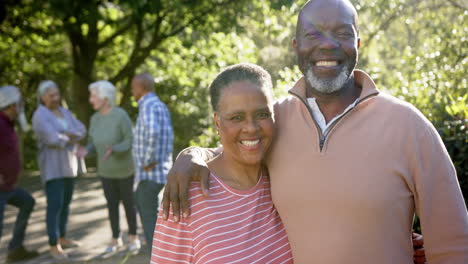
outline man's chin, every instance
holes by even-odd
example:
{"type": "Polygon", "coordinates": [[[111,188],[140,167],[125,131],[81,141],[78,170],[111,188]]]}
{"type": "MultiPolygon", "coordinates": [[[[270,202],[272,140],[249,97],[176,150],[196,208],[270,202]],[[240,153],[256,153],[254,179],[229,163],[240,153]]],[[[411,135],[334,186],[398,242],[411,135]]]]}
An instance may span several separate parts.
{"type": "Polygon", "coordinates": [[[348,80],[350,75],[346,69],[341,70],[336,77],[328,78],[321,78],[315,75],[311,67],[309,67],[305,76],[306,81],[311,88],[320,93],[325,94],[331,94],[339,91],[344,87],[348,80]]]}

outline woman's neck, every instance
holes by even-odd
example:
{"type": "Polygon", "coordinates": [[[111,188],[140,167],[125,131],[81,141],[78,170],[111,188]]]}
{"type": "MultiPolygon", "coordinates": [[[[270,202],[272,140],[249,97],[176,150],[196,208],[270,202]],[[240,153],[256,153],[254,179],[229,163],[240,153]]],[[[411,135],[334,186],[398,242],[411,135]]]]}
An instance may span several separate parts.
{"type": "Polygon", "coordinates": [[[248,165],[242,164],[225,156],[223,153],[209,162],[208,166],[212,172],[226,184],[232,188],[239,190],[247,190],[251,188],[257,184],[262,170],[262,164],[248,165]]]}
{"type": "Polygon", "coordinates": [[[113,107],[111,105],[108,104],[104,105],[100,110],[99,108],[99,113],[103,115],[106,115],[111,112],[111,111],[113,107]]]}
{"type": "Polygon", "coordinates": [[[50,110],[48,111],[51,111],[55,116],[59,117],[63,117],[63,116],[60,111],[58,107],[48,107],[46,108],[50,110]]]}

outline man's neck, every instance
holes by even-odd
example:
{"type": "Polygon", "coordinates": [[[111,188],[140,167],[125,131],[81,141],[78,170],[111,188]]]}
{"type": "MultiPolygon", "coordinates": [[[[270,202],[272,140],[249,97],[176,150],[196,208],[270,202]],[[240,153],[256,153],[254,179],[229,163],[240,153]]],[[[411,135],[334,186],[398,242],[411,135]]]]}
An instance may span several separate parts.
{"type": "Polygon", "coordinates": [[[148,91],[145,91],[147,92],[143,93],[140,99],[144,97],[150,93],[152,92],[148,91]]]}
{"type": "Polygon", "coordinates": [[[353,77],[343,88],[336,92],[329,94],[321,93],[312,88],[308,86],[306,94],[307,98],[315,98],[316,102],[325,118],[327,124],[331,120],[336,116],[340,114],[351,104],[359,97],[361,92],[361,88],[355,82],[353,77]]]}
{"type": "Polygon", "coordinates": [[[7,108],[1,111],[12,123],[13,121],[16,117],[16,113],[13,109],[12,111],[10,106],[9,108],[7,108]]]}

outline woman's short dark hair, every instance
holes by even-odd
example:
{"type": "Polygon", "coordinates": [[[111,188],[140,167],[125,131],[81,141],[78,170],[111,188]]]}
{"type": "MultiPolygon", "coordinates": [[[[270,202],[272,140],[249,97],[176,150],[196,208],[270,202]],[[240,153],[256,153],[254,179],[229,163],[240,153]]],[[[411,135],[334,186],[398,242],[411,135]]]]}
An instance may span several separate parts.
{"type": "Polygon", "coordinates": [[[216,113],[219,109],[219,102],[222,90],[227,87],[231,84],[238,81],[249,81],[259,86],[259,87],[265,94],[270,104],[273,100],[272,91],[272,83],[270,74],[264,69],[260,66],[250,63],[240,63],[228,67],[218,74],[218,75],[211,84],[209,88],[210,92],[211,106],[216,113]]]}

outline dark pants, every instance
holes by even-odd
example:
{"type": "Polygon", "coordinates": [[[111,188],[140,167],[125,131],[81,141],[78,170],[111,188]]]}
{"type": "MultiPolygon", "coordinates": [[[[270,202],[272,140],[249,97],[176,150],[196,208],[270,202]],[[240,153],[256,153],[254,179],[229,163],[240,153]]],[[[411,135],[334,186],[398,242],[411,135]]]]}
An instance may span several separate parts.
{"type": "Polygon", "coordinates": [[[137,208],[140,215],[145,237],[149,250],[151,251],[154,230],[158,213],[159,202],[158,199],[158,195],[164,186],[164,184],[160,184],[152,181],[146,180],[141,180],[138,185],[135,193],[137,208]]]}
{"type": "Polygon", "coordinates": [[[61,178],[47,181],[46,184],[47,210],[46,218],[47,226],[47,230],[49,238],[49,245],[53,246],[57,245],[59,238],[65,237],[67,224],[68,220],[70,203],[72,199],[74,187],[74,178],[61,178]]]}
{"type": "Polygon", "coordinates": [[[137,224],[136,223],[136,212],[133,194],[133,188],[134,176],[129,176],[131,177],[120,179],[112,179],[101,177],[101,180],[104,192],[105,197],[107,201],[108,213],[110,221],[112,232],[112,238],[117,239],[120,235],[119,212],[119,204],[121,200],[123,204],[125,211],[127,221],[128,225],[128,233],[131,235],[136,235],[137,224]]]}
{"type": "Polygon", "coordinates": [[[17,249],[23,245],[24,238],[28,220],[33,209],[35,204],[35,199],[27,192],[23,189],[18,187],[11,191],[0,191],[0,240],[2,235],[4,212],[6,204],[10,204],[20,209],[16,220],[13,233],[13,237],[9,244],[8,249],[11,250],[17,249]]]}

